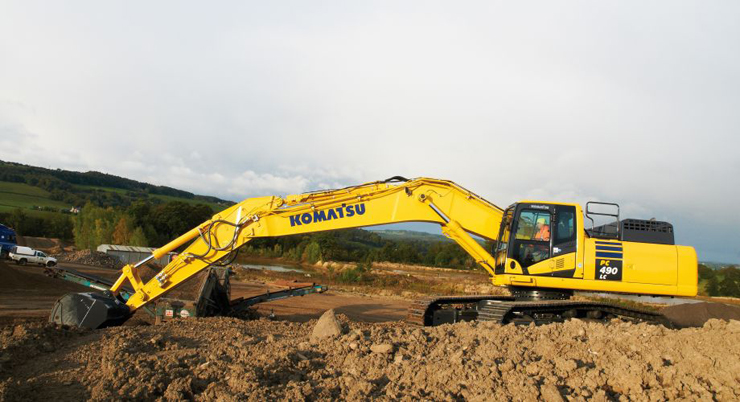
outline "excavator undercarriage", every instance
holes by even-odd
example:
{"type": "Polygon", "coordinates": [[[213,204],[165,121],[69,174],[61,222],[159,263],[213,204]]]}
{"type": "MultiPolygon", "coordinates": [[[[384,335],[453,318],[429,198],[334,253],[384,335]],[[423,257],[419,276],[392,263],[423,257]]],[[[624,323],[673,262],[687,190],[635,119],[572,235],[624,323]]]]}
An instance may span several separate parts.
{"type": "Polygon", "coordinates": [[[600,320],[615,318],[655,323],[669,327],[673,326],[662,314],[649,310],[623,306],[619,304],[589,301],[517,299],[511,296],[480,295],[482,296],[473,296],[434,297],[418,300],[410,307],[406,321],[412,324],[423,326],[433,326],[475,320],[506,324],[510,323],[527,325],[533,323],[537,325],[560,322],[573,318],[600,320]]]}

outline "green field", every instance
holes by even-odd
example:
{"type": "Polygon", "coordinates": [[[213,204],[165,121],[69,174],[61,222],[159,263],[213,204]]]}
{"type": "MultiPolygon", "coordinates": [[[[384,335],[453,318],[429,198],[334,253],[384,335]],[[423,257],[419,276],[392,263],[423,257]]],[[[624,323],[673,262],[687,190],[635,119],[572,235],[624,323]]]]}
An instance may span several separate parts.
{"type": "MultiPolygon", "coordinates": [[[[74,216],[72,215],[63,214],[60,212],[46,211],[42,210],[26,209],[22,209],[23,213],[28,216],[32,217],[45,218],[50,218],[62,215],[69,216],[74,216]]],[[[4,206],[0,205],[0,213],[9,213],[14,211],[18,209],[18,207],[12,207],[4,206]]]]}
{"type": "MultiPolygon", "coordinates": [[[[171,202],[176,201],[183,202],[195,205],[196,204],[205,204],[211,207],[214,212],[218,212],[226,208],[228,206],[197,199],[192,199],[156,194],[148,194],[149,199],[158,199],[164,202],[171,202]]],[[[76,188],[90,190],[95,190],[108,192],[112,192],[124,195],[129,191],[124,189],[94,186],[84,185],[75,185],[76,188]]]]}
{"type": "Polygon", "coordinates": [[[69,209],[71,206],[59,201],[52,200],[49,193],[41,188],[22,183],[0,182],[0,211],[11,211],[17,208],[26,209],[37,209],[34,207],[48,207],[58,209],[69,209]]]}
{"type": "MultiPolygon", "coordinates": [[[[23,183],[5,182],[0,180],[0,212],[10,212],[19,208],[29,215],[42,216],[49,216],[55,214],[55,212],[40,210],[39,207],[46,208],[53,208],[56,210],[65,209],[69,209],[73,206],[62,202],[50,199],[51,194],[47,191],[41,188],[23,183]]],[[[226,205],[196,199],[192,199],[163,195],[149,194],[148,199],[156,199],[166,202],[178,201],[190,204],[204,204],[208,205],[216,212],[226,209],[226,205]]],[[[95,190],[120,194],[124,195],[129,192],[125,189],[79,185],[76,185],[77,188],[87,190],[95,190]]]]}
{"type": "Polygon", "coordinates": [[[86,190],[97,190],[102,191],[113,192],[121,194],[125,194],[129,191],[128,190],[117,188],[104,187],[87,185],[74,185],[75,188],[86,190]]]}

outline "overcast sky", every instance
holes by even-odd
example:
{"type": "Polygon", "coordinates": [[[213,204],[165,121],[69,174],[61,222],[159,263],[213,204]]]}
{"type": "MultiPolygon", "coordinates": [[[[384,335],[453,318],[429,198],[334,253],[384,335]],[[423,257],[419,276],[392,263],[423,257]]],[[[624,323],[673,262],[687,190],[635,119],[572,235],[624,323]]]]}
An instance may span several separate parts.
{"type": "Polygon", "coordinates": [[[4,1],[0,13],[0,159],[45,167],[100,171],[233,200],[260,195],[281,195],[383,179],[394,175],[449,178],[503,207],[524,198],[584,203],[590,199],[621,203],[623,216],[667,220],[674,223],[678,242],[696,247],[701,260],[740,262],[740,5],[737,1],[567,2],[453,2],[449,1],[387,2],[202,2],[174,1],[62,2],[4,1]]]}

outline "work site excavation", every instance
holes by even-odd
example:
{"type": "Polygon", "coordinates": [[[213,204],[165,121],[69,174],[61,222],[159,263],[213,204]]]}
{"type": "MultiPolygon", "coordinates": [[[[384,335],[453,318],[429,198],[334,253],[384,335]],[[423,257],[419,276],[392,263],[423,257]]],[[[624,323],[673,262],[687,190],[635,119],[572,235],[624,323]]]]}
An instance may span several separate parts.
{"type": "Polygon", "coordinates": [[[740,113],[740,1],[443,1],[140,1],[52,1],[4,0],[0,9],[0,401],[136,401],[740,401],[740,113]]]}
{"type": "Polygon", "coordinates": [[[618,204],[590,202],[586,205],[522,201],[502,209],[449,180],[395,177],[386,180],[284,197],[259,197],[222,205],[220,213],[204,207],[199,219],[190,203],[147,205],[140,203],[122,212],[88,205],[70,216],[72,237],[45,237],[16,211],[3,217],[14,224],[2,225],[3,255],[0,265],[0,400],[489,400],[738,400],[740,396],[740,301],[731,293],[738,284],[738,268],[701,265],[692,246],[676,245],[672,223],[623,217],[618,204]],[[146,237],[159,247],[136,246],[137,222],[160,221],[159,214],[182,224],[159,237],[152,224],[146,237]],[[358,228],[410,221],[437,223],[444,235],[398,230],[364,230],[358,228]]]}

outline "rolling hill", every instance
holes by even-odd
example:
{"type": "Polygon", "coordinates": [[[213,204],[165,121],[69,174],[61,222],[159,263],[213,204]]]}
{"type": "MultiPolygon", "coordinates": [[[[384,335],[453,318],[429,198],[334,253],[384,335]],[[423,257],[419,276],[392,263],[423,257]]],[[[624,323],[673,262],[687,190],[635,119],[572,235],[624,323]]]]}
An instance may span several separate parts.
{"type": "Polygon", "coordinates": [[[58,169],[49,169],[10,162],[0,161],[0,212],[9,212],[19,208],[30,214],[43,215],[69,211],[72,207],[81,207],[89,202],[101,207],[126,207],[139,200],[146,200],[155,204],[173,201],[179,201],[191,204],[206,204],[216,212],[234,203],[216,197],[199,195],[165,186],[158,186],[100,172],[80,172],[58,169]]]}

